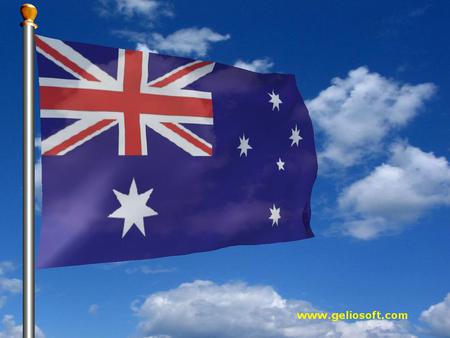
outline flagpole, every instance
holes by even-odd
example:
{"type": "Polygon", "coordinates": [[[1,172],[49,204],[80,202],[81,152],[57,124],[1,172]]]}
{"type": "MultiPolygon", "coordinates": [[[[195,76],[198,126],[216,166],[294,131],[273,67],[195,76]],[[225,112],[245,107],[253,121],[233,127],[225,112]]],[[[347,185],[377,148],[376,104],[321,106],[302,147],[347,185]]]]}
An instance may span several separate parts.
{"type": "Polygon", "coordinates": [[[35,209],[34,150],[34,31],[38,26],[33,22],[37,15],[37,11],[36,7],[30,4],[25,4],[21,6],[20,11],[24,20],[21,24],[23,28],[23,338],[35,338],[35,249],[34,245],[35,209]]]}

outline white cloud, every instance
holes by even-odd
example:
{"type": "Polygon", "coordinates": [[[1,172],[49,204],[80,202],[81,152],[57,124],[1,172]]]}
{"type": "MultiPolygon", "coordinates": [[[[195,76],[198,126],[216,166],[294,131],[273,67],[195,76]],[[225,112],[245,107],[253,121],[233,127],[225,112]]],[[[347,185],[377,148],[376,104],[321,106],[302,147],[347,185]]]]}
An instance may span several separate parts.
{"type": "Polygon", "coordinates": [[[138,45],[142,48],[149,48],[145,43],[147,36],[147,34],[130,30],[124,29],[118,29],[112,31],[114,35],[116,35],[119,37],[125,38],[129,40],[130,41],[135,42],[138,44],[135,46],[139,46],[138,45]]]}
{"type": "Polygon", "coordinates": [[[0,276],[1,276],[11,271],[15,270],[15,267],[13,263],[9,261],[1,261],[0,264],[0,276]]]}
{"type": "Polygon", "coordinates": [[[406,225],[415,221],[426,211],[431,208],[450,204],[450,165],[445,157],[437,157],[432,153],[427,153],[415,147],[402,143],[395,143],[390,150],[391,154],[388,162],[377,167],[367,176],[346,188],[339,197],[339,208],[345,215],[346,220],[341,227],[345,234],[361,239],[372,239],[385,234],[397,233],[404,229],[406,225]]]}
{"type": "Polygon", "coordinates": [[[264,73],[268,72],[273,68],[274,64],[269,58],[262,58],[260,59],[256,59],[250,62],[246,62],[242,60],[238,59],[234,65],[234,66],[240,68],[255,72],[264,73]]]}
{"type": "Polygon", "coordinates": [[[427,310],[423,311],[420,317],[421,321],[427,324],[429,328],[429,333],[437,337],[450,337],[450,294],[449,292],[442,302],[430,306],[427,310]]]}
{"type": "Polygon", "coordinates": [[[155,49],[161,52],[165,52],[174,53],[182,55],[205,56],[210,48],[211,44],[214,43],[224,41],[230,39],[230,34],[223,35],[214,31],[206,27],[201,28],[187,28],[181,29],[164,37],[164,36],[158,33],[152,33],[147,40],[147,44],[150,48],[155,49]]]}
{"type": "MultiPolygon", "coordinates": [[[[13,316],[11,315],[5,315],[3,318],[2,322],[4,329],[4,331],[0,331],[0,338],[22,338],[22,326],[16,324],[13,316]]],[[[35,334],[36,338],[45,338],[45,336],[43,332],[40,328],[36,326],[35,330],[35,334]]]]}
{"type": "Polygon", "coordinates": [[[360,321],[351,323],[347,322],[337,322],[335,330],[338,334],[327,336],[328,337],[351,338],[418,338],[408,331],[408,325],[402,325],[402,322],[374,320],[370,320],[368,321],[360,321]]]}
{"type": "Polygon", "coordinates": [[[405,125],[417,114],[427,100],[432,96],[436,89],[435,85],[428,83],[424,83],[416,85],[402,84],[384,77],[377,73],[371,72],[365,67],[360,67],[349,72],[347,78],[333,78],[331,86],[319,93],[319,95],[306,103],[315,125],[324,137],[324,145],[319,153],[319,160],[327,169],[330,165],[343,168],[352,166],[382,149],[383,142],[392,130],[405,125]]]}
{"type": "Polygon", "coordinates": [[[136,15],[155,15],[160,5],[159,1],[149,0],[116,0],[117,10],[125,15],[129,17],[136,15]]]}
{"type": "Polygon", "coordinates": [[[147,266],[138,266],[140,267],[135,267],[126,269],[125,272],[128,274],[132,274],[140,272],[140,273],[147,274],[155,274],[170,273],[176,271],[176,269],[174,268],[154,268],[147,266]]]}
{"type": "Polygon", "coordinates": [[[201,337],[228,338],[242,337],[251,338],[318,337],[341,338],[414,338],[415,336],[408,332],[407,323],[397,322],[385,322],[373,320],[351,323],[324,321],[301,321],[296,318],[297,311],[318,311],[309,303],[304,301],[284,299],[271,286],[250,286],[244,283],[228,283],[220,285],[209,281],[194,281],[196,282],[182,284],[178,287],[168,291],[152,294],[139,304],[134,303],[132,307],[140,319],[139,330],[142,337],[151,338],[197,338],[201,337]]]}
{"type": "Polygon", "coordinates": [[[99,305],[97,304],[91,304],[88,309],[88,313],[93,316],[97,315],[99,310],[99,305]]]}
{"type": "Polygon", "coordinates": [[[180,55],[193,56],[206,56],[213,43],[229,40],[231,35],[227,34],[224,35],[216,32],[207,27],[199,28],[192,27],[178,30],[166,36],[159,33],[144,34],[139,32],[127,30],[115,30],[114,33],[129,40],[137,43],[137,49],[148,51],[156,53],[163,52],[172,53],[180,55]]]}
{"type": "Polygon", "coordinates": [[[136,50],[139,50],[144,52],[153,53],[158,53],[158,51],[150,49],[145,43],[141,43],[139,41],[136,45],[136,50]]]}
{"type": "Polygon", "coordinates": [[[16,267],[15,266],[12,262],[8,261],[3,261],[1,262],[0,263],[0,293],[8,292],[11,293],[20,293],[22,288],[22,283],[20,279],[6,277],[5,275],[10,272],[14,271],[16,267]]]}
{"type": "Polygon", "coordinates": [[[113,14],[118,14],[130,19],[134,17],[143,17],[148,20],[152,20],[159,16],[172,16],[174,15],[171,9],[164,2],[155,0],[98,0],[98,9],[101,16],[109,16],[113,14]]]}
{"type": "Polygon", "coordinates": [[[99,264],[98,267],[103,270],[111,270],[127,265],[131,263],[130,261],[118,261],[120,262],[115,262],[99,264]]]}
{"type": "MultiPolygon", "coordinates": [[[[7,301],[7,297],[5,294],[9,293],[16,294],[20,293],[22,290],[22,282],[20,279],[12,278],[5,276],[10,272],[14,271],[16,268],[12,262],[8,261],[1,261],[0,264],[0,309],[5,305],[7,301]]],[[[1,334],[0,338],[2,338],[1,334]]]]}
{"type": "Polygon", "coordinates": [[[12,278],[0,278],[0,292],[19,293],[21,292],[22,288],[22,282],[20,279],[12,278]]]}

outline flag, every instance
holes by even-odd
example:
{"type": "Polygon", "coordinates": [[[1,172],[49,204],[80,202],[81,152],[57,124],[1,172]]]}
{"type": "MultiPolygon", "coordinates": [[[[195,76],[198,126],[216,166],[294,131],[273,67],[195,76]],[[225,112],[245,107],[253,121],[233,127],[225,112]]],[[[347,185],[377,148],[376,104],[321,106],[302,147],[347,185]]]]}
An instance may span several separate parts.
{"type": "Polygon", "coordinates": [[[293,75],[277,74],[261,74],[210,61],[199,61],[186,58],[65,41],[36,35],[36,46],[38,58],[42,151],[42,204],[38,267],[52,267],[153,258],[207,251],[235,245],[248,245],[292,241],[312,237],[310,198],[317,171],[317,164],[312,124],[293,75]]]}

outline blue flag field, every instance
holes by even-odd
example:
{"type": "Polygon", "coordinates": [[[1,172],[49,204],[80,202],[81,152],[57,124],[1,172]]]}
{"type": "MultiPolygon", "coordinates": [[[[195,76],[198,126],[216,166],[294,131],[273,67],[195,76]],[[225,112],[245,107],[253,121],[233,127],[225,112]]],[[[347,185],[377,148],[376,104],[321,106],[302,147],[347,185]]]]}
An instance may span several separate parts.
{"type": "Polygon", "coordinates": [[[207,251],[235,245],[249,245],[291,241],[312,238],[310,198],[317,171],[317,162],[311,121],[293,75],[277,74],[261,74],[213,62],[98,46],[37,36],[36,41],[39,74],[42,148],[42,219],[38,263],[39,267],[52,267],[153,258],[207,251]]]}

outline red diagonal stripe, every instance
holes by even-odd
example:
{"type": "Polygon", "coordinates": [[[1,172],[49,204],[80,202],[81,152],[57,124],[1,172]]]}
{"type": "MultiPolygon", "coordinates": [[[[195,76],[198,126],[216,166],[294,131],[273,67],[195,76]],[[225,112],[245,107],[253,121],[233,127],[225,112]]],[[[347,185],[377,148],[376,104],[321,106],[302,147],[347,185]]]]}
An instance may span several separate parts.
{"type": "Polygon", "coordinates": [[[100,121],[93,125],[85,129],[79,133],[73,136],[51,149],[44,153],[43,155],[50,156],[58,155],[61,152],[80,141],[107,126],[116,120],[106,119],[100,121]]]}
{"type": "Polygon", "coordinates": [[[156,83],[151,85],[153,87],[164,87],[169,84],[175,81],[185,75],[195,70],[203,67],[207,65],[213,63],[211,62],[202,61],[202,62],[197,63],[190,66],[182,69],[156,83]]]}
{"type": "Polygon", "coordinates": [[[212,148],[205,144],[200,141],[182,129],[181,129],[176,125],[172,123],[166,122],[161,124],[163,124],[163,125],[184,139],[198,148],[202,150],[211,156],[212,156],[212,148]]]}
{"type": "Polygon", "coordinates": [[[53,48],[42,40],[39,37],[35,36],[35,41],[37,46],[43,51],[51,56],[58,61],[85,79],[91,81],[95,81],[99,82],[99,80],[93,75],[88,72],[77,65],[72,61],[53,48]]]}

